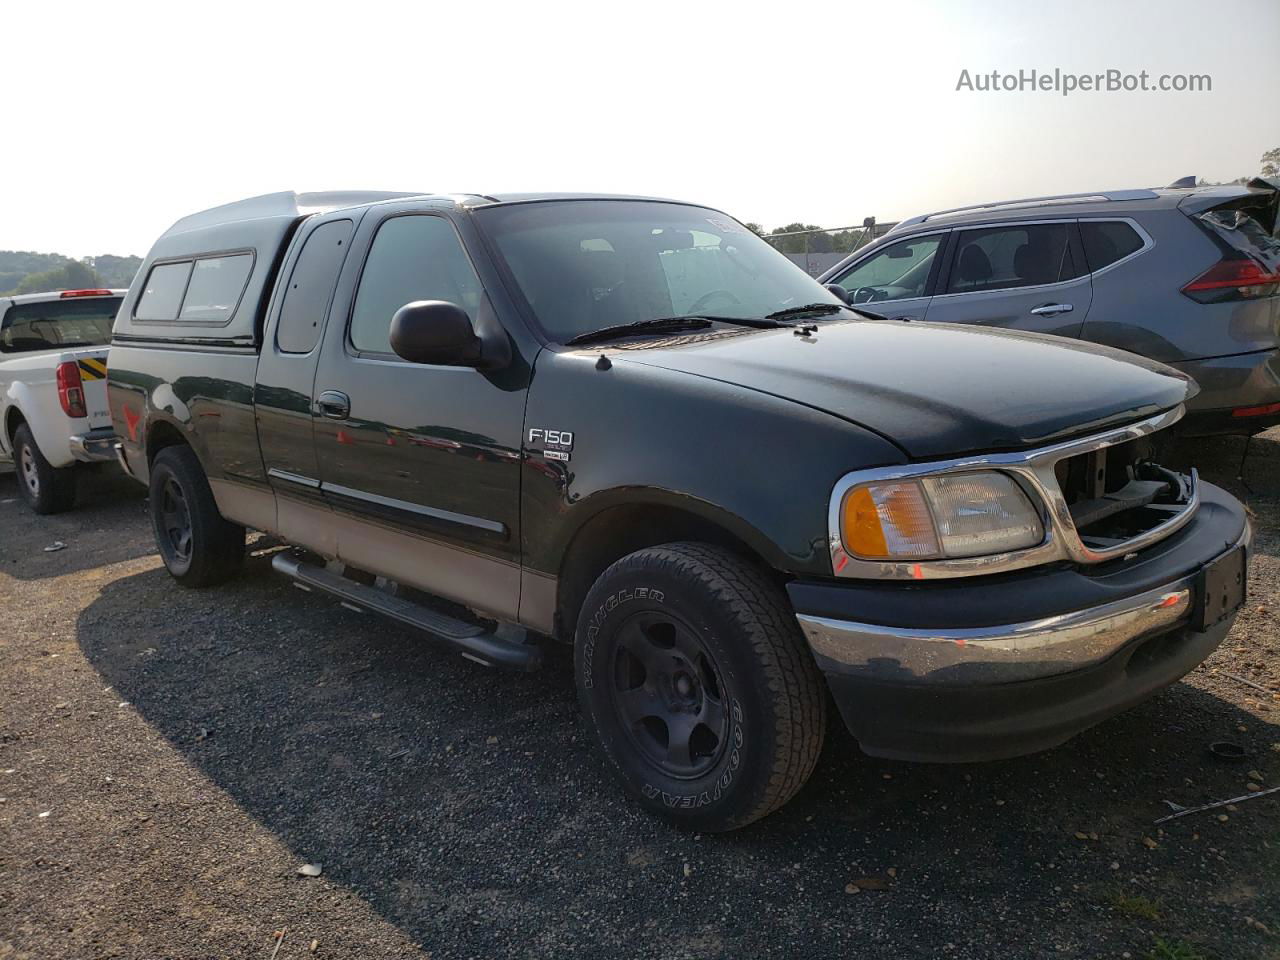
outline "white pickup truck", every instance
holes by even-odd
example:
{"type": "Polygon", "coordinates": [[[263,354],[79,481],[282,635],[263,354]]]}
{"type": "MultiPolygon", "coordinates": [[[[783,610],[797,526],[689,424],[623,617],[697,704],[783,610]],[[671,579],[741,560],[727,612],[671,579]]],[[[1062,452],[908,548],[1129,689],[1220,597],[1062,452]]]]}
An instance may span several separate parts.
{"type": "Polygon", "coordinates": [[[53,292],[0,298],[0,459],[15,462],[19,491],[35,512],[45,514],[68,510],[75,502],[77,463],[115,459],[115,440],[107,404],[106,381],[107,354],[115,316],[126,290],[91,289],[53,292]]]}

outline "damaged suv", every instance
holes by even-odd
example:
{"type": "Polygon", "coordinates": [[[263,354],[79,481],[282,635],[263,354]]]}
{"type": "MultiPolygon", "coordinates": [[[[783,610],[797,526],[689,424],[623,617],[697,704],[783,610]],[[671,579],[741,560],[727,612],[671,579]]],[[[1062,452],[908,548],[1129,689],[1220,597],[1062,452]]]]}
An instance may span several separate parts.
{"type": "Polygon", "coordinates": [[[650,199],[552,195],[273,194],[184,218],[153,247],[118,315],[111,353],[109,401],[125,468],[149,487],[156,538],[167,569],[182,584],[205,587],[233,576],[243,563],[246,526],[292,543],[272,564],[301,585],[429,632],[466,658],[491,666],[535,669],[546,641],[572,642],[582,714],[623,786],[643,807],[698,830],[738,828],[782,806],[802,787],[818,759],[832,699],[866,753],[935,762],[999,758],[1049,748],[1184,676],[1222,641],[1243,598],[1250,529],[1242,506],[1218,487],[1160,465],[1152,454],[1197,388],[1185,374],[1114,350],[1033,334],[883,319],[848,306],[728,215],[701,206],[650,199]]]}

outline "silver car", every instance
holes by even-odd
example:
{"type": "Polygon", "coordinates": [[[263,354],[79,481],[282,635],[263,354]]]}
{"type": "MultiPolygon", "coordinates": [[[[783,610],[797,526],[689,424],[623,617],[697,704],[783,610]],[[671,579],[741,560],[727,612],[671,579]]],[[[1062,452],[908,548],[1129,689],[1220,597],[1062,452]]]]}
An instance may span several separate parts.
{"type": "Polygon", "coordinates": [[[1184,435],[1252,434],[1280,422],[1280,242],[1276,235],[1280,183],[1256,179],[1245,185],[1198,187],[1190,177],[1169,187],[1038,198],[962,208],[910,218],[819,277],[845,299],[893,318],[981,324],[1067,336],[1121,348],[1172,365],[1196,378],[1201,388],[1185,422],[1184,435]]]}

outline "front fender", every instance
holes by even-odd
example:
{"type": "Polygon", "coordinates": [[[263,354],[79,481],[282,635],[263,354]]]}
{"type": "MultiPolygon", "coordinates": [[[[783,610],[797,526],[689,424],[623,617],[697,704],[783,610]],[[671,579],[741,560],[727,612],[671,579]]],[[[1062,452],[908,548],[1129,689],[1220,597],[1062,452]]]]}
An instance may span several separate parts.
{"type": "Polygon", "coordinates": [[[625,352],[611,352],[611,366],[596,365],[598,354],[543,352],[537,361],[526,414],[522,523],[523,554],[528,568],[555,576],[575,534],[603,510],[622,505],[652,504],[676,507],[715,523],[748,545],[776,569],[798,575],[831,576],[827,521],[829,498],[836,481],[850,470],[905,462],[902,452],[880,436],[827,413],[781,398],[727,383],[625,360],[625,352]],[[573,433],[569,461],[546,457],[545,430],[573,433]]]}
{"type": "Polygon", "coordinates": [[[654,507],[679,511],[701,519],[727,532],[750,548],[770,565],[778,569],[787,569],[792,561],[776,541],[772,539],[745,517],[740,516],[712,501],[658,486],[633,486],[598,490],[572,505],[556,535],[554,548],[562,557],[581,532],[601,515],[614,508],[654,507]]]}

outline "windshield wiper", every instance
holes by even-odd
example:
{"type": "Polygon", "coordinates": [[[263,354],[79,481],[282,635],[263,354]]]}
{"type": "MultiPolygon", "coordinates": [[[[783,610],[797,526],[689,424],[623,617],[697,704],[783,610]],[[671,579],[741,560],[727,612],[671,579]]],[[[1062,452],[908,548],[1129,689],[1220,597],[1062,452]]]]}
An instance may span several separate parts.
{"type": "Polygon", "coordinates": [[[779,319],[809,313],[818,313],[831,314],[846,309],[872,320],[883,320],[888,319],[883,315],[872,311],[866,310],[859,306],[844,305],[832,303],[814,303],[781,310],[767,315],[770,319],[779,319]]]}
{"type": "Polygon", "coordinates": [[[772,315],[765,317],[741,317],[705,314],[654,318],[609,326],[577,335],[565,341],[565,345],[576,345],[601,341],[636,334],[706,328],[715,322],[760,329],[775,329],[795,326],[795,324],[781,322],[772,315]]]}
{"type": "Polygon", "coordinates": [[[812,313],[821,314],[827,314],[834,313],[847,308],[843,305],[829,302],[813,303],[788,308],[771,313],[767,315],[767,319],[780,319],[812,313]]]}
{"type": "Polygon", "coordinates": [[[673,331],[705,328],[711,326],[711,318],[699,316],[679,316],[641,320],[608,326],[577,335],[565,341],[565,345],[575,345],[596,342],[649,332],[673,331]]]}

